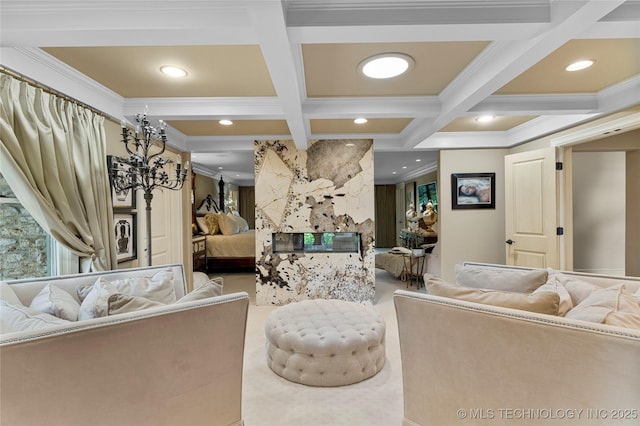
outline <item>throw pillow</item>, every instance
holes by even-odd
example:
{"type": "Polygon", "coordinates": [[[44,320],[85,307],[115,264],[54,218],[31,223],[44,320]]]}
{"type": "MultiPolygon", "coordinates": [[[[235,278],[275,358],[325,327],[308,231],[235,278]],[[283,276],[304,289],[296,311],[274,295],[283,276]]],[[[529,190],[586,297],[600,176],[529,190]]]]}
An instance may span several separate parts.
{"type": "MultiPolygon", "coordinates": [[[[158,272],[149,277],[133,277],[114,280],[109,282],[117,289],[117,293],[127,294],[126,295],[143,297],[147,299],[167,304],[176,302],[176,296],[173,281],[173,273],[169,268],[158,272]]],[[[103,276],[99,280],[107,281],[103,276]]]]}
{"type": "Polygon", "coordinates": [[[55,325],[68,324],[69,321],[23,306],[22,304],[18,305],[9,304],[4,300],[0,300],[0,334],[38,329],[50,327],[55,325]]]}
{"type": "Polygon", "coordinates": [[[196,218],[196,222],[201,232],[201,233],[206,234],[204,235],[210,234],[209,228],[207,224],[206,220],[204,216],[197,216],[196,218]]]}
{"type": "Polygon", "coordinates": [[[220,232],[219,220],[220,216],[222,216],[225,214],[215,213],[207,213],[204,217],[204,219],[210,235],[214,235],[220,232]]]}
{"type": "Polygon", "coordinates": [[[426,282],[427,292],[430,294],[483,304],[515,309],[552,315],[557,315],[559,304],[559,297],[557,293],[549,292],[542,292],[535,294],[528,294],[517,292],[511,292],[482,289],[453,285],[447,283],[440,280],[429,280],[426,282]]]}
{"type": "Polygon", "coordinates": [[[181,303],[213,297],[222,295],[223,289],[223,283],[222,278],[214,278],[205,283],[201,286],[179,299],[176,303],[181,303]]]}
{"type": "Polygon", "coordinates": [[[126,295],[124,294],[117,293],[109,296],[108,301],[108,314],[109,316],[117,314],[132,312],[154,307],[165,306],[165,304],[160,302],[150,300],[143,297],[126,295]]]}
{"type": "Polygon", "coordinates": [[[640,306],[637,299],[633,294],[627,292],[624,284],[619,284],[614,286],[603,289],[596,290],[587,297],[578,305],[567,313],[566,317],[574,319],[623,327],[640,329],[640,306]]]}
{"type": "Polygon", "coordinates": [[[249,229],[248,223],[243,217],[234,215],[233,217],[236,222],[238,223],[239,227],[239,232],[247,232],[249,229]]]}
{"type": "Polygon", "coordinates": [[[556,273],[556,281],[565,287],[570,295],[574,306],[578,305],[594,292],[603,289],[599,286],[589,282],[583,281],[578,278],[560,273],[556,273]]]}
{"type": "Polygon", "coordinates": [[[3,300],[12,305],[22,305],[22,303],[18,297],[15,293],[12,287],[7,283],[3,281],[0,281],[0,300],[3,300]]]}
{"type": "Polygon", "coordinates": [[[542,285],[547,281],[548,274],[546,270],[517,270],[494,267],[485,267],[469,265],[455,265],[456,283],[463,286],[478,288],[518,292],[530,293],[542,285]]]}
{"type": "Polygon", "coordinates": [[[48,284],[34,297],[30,305],[30,308],[70,321],[77,321],[80,309],[80,304],[75,300],[73,296],[66,291],[58,287],[48,284]]]}
{"type": "Polygon", "coordinates": [[[109,282],[100,277],[95,283],[82,302],[78,319],[81,320],[103,317],[108,315],[108,300],[111,295],[118,293],[118,289],[109,282]]]}
{"type": "Polygon", "coordinates": [[[553,292],[558,294],[559,298],[559,303],[558,316],[565,316],[568,311],[574,307],[571,296],[563,285],[557,282],[555,275],[550,274],[548,279],[546,283],[536,289],[532,294],[543,292],[553,292]]]}
{"type": "Polygon", "coordinates": [[[220,214],[218,223],[221,231],[223,235],[233,235],[239,233],[240,227],[239,229],[239,224],[235,219],[234,221],[233,215],[229,213],[230,214],[220,214]]]}

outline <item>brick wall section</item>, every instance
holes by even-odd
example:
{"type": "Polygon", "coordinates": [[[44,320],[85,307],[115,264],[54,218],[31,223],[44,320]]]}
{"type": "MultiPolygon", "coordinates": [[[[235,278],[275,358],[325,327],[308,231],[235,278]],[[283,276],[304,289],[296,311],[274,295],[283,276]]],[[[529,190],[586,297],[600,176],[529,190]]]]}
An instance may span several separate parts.
{"type": "MultiPolygon", "coordinates": [[[[26,210],[17,202],[0,202],[0,280],[8,280],[22,278],[47,276],[49,274],[47,252],[48,236],[26,210]]],[[[0,198],[15,198],[15,196],[0,173],[0,198]]]]}

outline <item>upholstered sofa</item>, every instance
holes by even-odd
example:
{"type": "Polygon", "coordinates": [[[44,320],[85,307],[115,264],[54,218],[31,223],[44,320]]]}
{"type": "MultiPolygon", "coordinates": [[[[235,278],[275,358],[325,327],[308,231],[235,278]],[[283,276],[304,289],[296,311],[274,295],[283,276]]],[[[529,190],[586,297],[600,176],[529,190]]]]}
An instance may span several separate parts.
{"type": "MultiPolygon", "coordinates": [[[[244,342],[249,299],[245,292],[164,305],[131,312],[2,334],[0,340],[0,425],[154,425],[242,425],[241,398],[244,342]]],[[[9,282],[9,287],[24,306],[29,306],[33,298],[48,284],[63,289],[75,297],[79,286],[95,283],[98,279],[113,280],[150,277],[162,270],[171,274],[176,298],[180,299],[186,292],[184,272],[181,264],[9,282]]]]}
{"type": "MultiPolygon", "coordinates": [[[[551,424],[584,425],[640,424],[640,329],[617,326],[570,318],[569,311],[563,316],[504,307],[443,296],[398,290],[394,295],[400,337],[404,398],[404,425],[459,425],[494,424],[547,425],[551,424]]],[[[613,277],[557,271],[554,279],[567,282],[595,284],[598,288],[607,289],[624,284],[627,294],[640,295],[640,278],[613,277]]],[[[491,268],[491,274],[501,270],[541,272],[541,270],[469,263],[464,265],[480,268],[491,268]]],[[[428,291],[433,277],[425,276],[428,291]]],[[[595,309],[599,316],[603,311],[601,306],[595,309]]],[[[585,301],[588,294],[577,295],[585,301]]],[[[558,310],[558,298],[553,302],[558,310]]],[[[455,290],[470,293],[469,289],[455,290]]]]}

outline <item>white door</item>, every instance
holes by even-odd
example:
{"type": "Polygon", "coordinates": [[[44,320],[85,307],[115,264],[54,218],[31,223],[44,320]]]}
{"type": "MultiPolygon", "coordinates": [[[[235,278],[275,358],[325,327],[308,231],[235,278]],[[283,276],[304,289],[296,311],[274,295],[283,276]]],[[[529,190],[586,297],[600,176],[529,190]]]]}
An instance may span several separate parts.
{"type": "Polygon", "coordinates": [[[511,265],[544,268],[559,268],[556,206],[555,148],[537,150],[505,156],[505,188],[506,264],[511,265]]]}
{"type": "Polygon", "coordinates": [[[151,219],[152,249],[152,265],[158,265],[178,263],[182,263],[182,224],[181,191],[176,191],[164,189],[153,191],[151,219]]]}

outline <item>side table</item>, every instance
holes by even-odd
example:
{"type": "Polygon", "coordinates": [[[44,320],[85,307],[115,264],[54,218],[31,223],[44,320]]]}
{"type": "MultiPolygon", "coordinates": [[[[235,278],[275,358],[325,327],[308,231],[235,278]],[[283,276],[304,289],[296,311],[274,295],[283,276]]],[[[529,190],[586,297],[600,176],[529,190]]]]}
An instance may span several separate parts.
{"type": "Polygon", "coordinates": [[[407,288],[415,282],[416,286],[416,289],[420,289],[423,285],[423,281],[424,267],[426,256],[425,254],[418,255],[408,254],[403,254],[404,265],[402,274],[405,278],[407,283],[407,288]]]}
{"type": "Polygon", "coordinates": [[[206,273],[207,266],[206,245],[206,237],[203,235],[197,235],[192,237],[192,245],[193,267],[193,271],[202,271],[206,273]]]}

